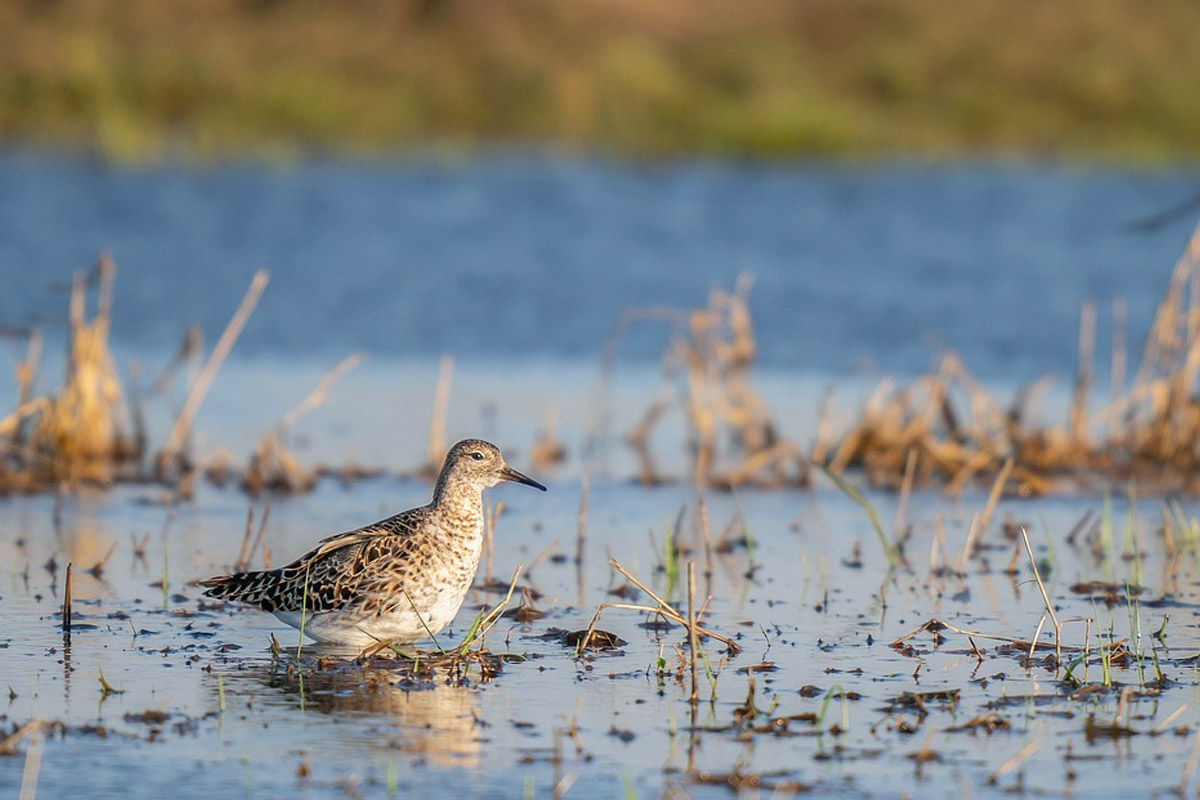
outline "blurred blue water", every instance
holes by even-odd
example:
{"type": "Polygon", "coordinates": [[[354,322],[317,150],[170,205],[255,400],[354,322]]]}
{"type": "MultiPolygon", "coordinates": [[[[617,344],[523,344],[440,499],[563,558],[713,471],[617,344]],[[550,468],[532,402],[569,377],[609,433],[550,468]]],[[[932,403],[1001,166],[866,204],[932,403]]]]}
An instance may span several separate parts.
{"type": "MultiPolygon", "coordinates": [[[[153,353],[171,350],[188,323],[202,323],[212,341],[239,300],[255,268],[269,268],[273,280],[237,347],[240,354],[331,358],[362,347],[382,356],[421,357],[450,351],[462,358],[596,358],[621,311],[641,305],[702,305],[711,286],[730,287],[742,270],[757,276],[751,299],[763,363],[836,373],[869,367],[900,374],[921,371],[939,346],[953,347],[979,376],[1023,380],[1074,366],[1080,303],[1090,297],[1101,306],[1101,343],[1112,298],[1128,300],[1132,345],[1137,346],[1193,221],[1184,218],[1149,234],[1126,225],[1195,194],[1200,175],[1195,169],[1155,172],[1009,164],[922,165],[900,163],[849,168],[815,164],[768,165],[692,162],[656,164],[498,155],[454,162],[311,162],[282,167],[260,164],[118,168],[91,160],[19,152],[0,155],[0,325],[19,325],[64,315],[63,283],[105,248],[119,263],[114,334],[119,344],[153,353]]],[[[666,332],[650,324],[627,339],[621,353],[636,360],[658,357],[666,332]]]]}

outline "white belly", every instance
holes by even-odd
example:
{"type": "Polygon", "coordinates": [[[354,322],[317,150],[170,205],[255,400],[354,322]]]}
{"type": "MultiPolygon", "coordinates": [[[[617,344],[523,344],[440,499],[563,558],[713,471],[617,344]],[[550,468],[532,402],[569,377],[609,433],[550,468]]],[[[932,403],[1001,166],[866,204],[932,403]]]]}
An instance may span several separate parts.
{"type": "MultiPolygon", "coordinates": [[[[304,615],[302,633],[317,642],[342,644],[363,647],[386,641],[403,644],[430,639],[453,621],[466,594],[454,597],[444,592],[419,615],[409,606],[388,614],[361,616],[345,612],[328,612],[304,615]]],[[[301,611],[275,611],[275,617],[295,628],[301,628],[301,611]]]]}

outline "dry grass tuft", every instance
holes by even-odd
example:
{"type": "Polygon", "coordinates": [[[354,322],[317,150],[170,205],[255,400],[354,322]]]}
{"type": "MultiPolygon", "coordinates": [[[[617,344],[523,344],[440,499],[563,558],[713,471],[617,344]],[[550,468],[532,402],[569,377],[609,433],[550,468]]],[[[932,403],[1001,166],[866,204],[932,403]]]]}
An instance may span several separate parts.
{"type": "MultiPolygon", "coordinates": [[[[1107,406],[1089,413],[1096,310],[1087,304],[1081,314],[1080,359],[1073,395],[1062,424],[1041,427],[1029,421],[1034,387],[1022,390],[1007,409],[986,393],[954,354],[945,355],[936,371],[903,388],[885,380],[866,404],[858,420],[835,447],[830,469],[861,468],[871,483],[893,489],[901,484],[908,452],[919,452],[918,485],[941,483],[953,494],[972,481],[984,484],[1003,476],[1005,491],[1025,495],[1075,489],[1133,479],[1148,489],[1200,492],[1200,401],[1194,396],[1200,366],[1200,224],[1178,262],[1150,330],[1142,359],[1131,386],[1123,388],[1124,344],[1116,339],[1113,346],[1113,382],[1107,406]]],[[[1119,328],[1122,311],[1115,309],[1119,328]]]]}
{"type": "Polygon", "coordinates": [[[640,482],[650,485],[663,482],[649,444],[653,431],[673,409],[681,412],[686,420],[692,479],[697,486],[732,487],[748,484],[777,487],[806,484],[810,478],[806,459],[795,445],[781,439],[768,408],[749,380],[757,350],[747,298],[753,282],[748,274],[741,275],[732,293],[714,288],[707,307],[692,310],[638,309],[628,313],[618,324],[605,361],[610,364],[615,343],[632,320],[666,320],[673,324],[673,334],[664,359],[664,391],[652,401],[627,439],[641,463],[640,482]]]}
{"type": "Polygon", "coordinates": [[[855,422],[842,432],[832,431],[826,407],[817,421],[816,442],[806,451],[779,435],[777,424],[749,380],[756,350],[747,298],[751,280],[743,275],[732,293],[714,289],[706,307],[692,310],[658,308],[634,309],[621,317],[604,358],[605,381],[611,371],[615,346],[630,323],[647,320],[670,322],[674,332],[664,358],[664,388],[653,398],[626,439],[640,462],[640,481],[648,485],[666,482],[651,446],[652,434],[674,411],[686,422],[691,479],[699,487],[726,488],[748,485],[775,487],[807,484],[813,462],[835,474],[860,469],[870,484],[894,490],[939,485],[955,495],[968,485],[993,486],[992,506],[1001,494],[1031,495],[1103,487],[1133,479],[1148,490],[1200,492],[1200,397],[1196,396],[1200,365],[1200,224],[1176,266],[1155,318],[1131,386],[1125,387],[1124,305],[1115,303],[1110,398],[1102,409],[1091,409],[1097,312],[1086,303],[1081,314],[1078,371],[1062,422],[1048,425],[1034,420],[1033,402],[1048,379],[1023,387],[1007,405],[989,394],[952,351],[943,355],[934,370],[903,386],[886,377],[867,400],[855,422]]]}
{"type": "Polygon", "coordinates": [[[86,313],[88,278],[77,272],[72,283],[69,308],[69,345],[65,383],[54,396],[31,396],[41,348],[40,336],[31,335],[29,354],[17,367],[19,406],[0,425],[5,457],[0,464],[0,491],[47,491],[62,483],[110,483],[121,468],[136,464],[141,455],[134,439],[126,435],[124,394],[108,343],[112,309],[112,289],[116,268],[111,258],[101,254],[92,276],[99,289],[94,317],[88,319],[86,313]]]}
{"type": "MultiPolygon", "coordinates": [[[[150,459],[138,392],[125,393],[109,344],[115,264],[109,256],[101,255],[91,275],[76,274],[72,283],[69,308],[69,341],[65,382],[55,394],[34,395],[34,386],[43,343],[38,331],[30,331],[27,355],[16,367],[18,394],[16,408],[0,422],[0,494],[59,491],[83,484],[108,485],[115,481],[159,483],[171,488],[174,499],[190,498],[198,474],[191,450],[191,427],[198,409],[268,282],[267,272],[256,273],[241,303],[202,369],[190,368],[186,397],[163,447],[150,459]],[[90,319],[86,312],[89,286],[97,286],[96,310],[90,319]]],[[[362,359],[361,354],[345,359],[263,439],[244,471],[235,468],[229,455],[219,453],[205,474],[218,484],[240,471],[243,488],[255,495],[267,489],[289,492],[308,491],[322,472],[304,469],[283,442],[288,428],[307,411],[323,403],[332,382],[362,359]]],[[[178,355],[151,387],[152,393],[162,393],[179,363],[191,361],[196,368],[201,350],[198,331],[191,329],[178,355]]],[[[348,467],[339,473],[344,478],[359,474],[348,467]]]]}

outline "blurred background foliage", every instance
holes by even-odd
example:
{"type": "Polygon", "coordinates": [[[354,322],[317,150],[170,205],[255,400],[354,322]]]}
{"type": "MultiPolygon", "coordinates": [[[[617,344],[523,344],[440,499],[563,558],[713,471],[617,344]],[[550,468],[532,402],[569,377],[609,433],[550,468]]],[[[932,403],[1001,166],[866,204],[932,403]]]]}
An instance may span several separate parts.
{"type": "Polygon", "coordinates": [[[414,147],[458,149],[498,144],[657,156],[680,153],[731,156],[1054,156],[1148,163],[1200,157],[1200,5],[1192,0],[906,0],[180,0],[0,0],[0,136],[3,142],[97,151],[114,160],[151,160],[177,154],[209,158],[233,154],[378,153],[414,147]]]}

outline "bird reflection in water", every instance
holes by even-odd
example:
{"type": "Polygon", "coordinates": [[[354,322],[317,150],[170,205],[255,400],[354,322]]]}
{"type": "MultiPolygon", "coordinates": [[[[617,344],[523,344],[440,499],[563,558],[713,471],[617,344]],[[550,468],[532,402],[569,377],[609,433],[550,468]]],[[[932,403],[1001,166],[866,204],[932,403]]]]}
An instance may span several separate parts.
{"type": "MultiPolygon", "coordinates": [[[[307,711],[339,716],[380,715],[398,727],[397,734],[387,745],[408,754],[421,757],[433,766],[474,767],[479,761],[482,739],[478,720],[480,713],[477,691],[467,682],[440,668],[431,678],[413,677],[411,663],[379,657],[362,662],[321,657],[316,662],[306,662],[302,681],[292,665],[264,668],[256,677],[268,686],[281,692],[307,711]]],[[[239,673],[226,675],[228,692],[232,687],[227,681],[239,673]]],[[[439,654],[429,654],[435,660],[439,654]]]]}

